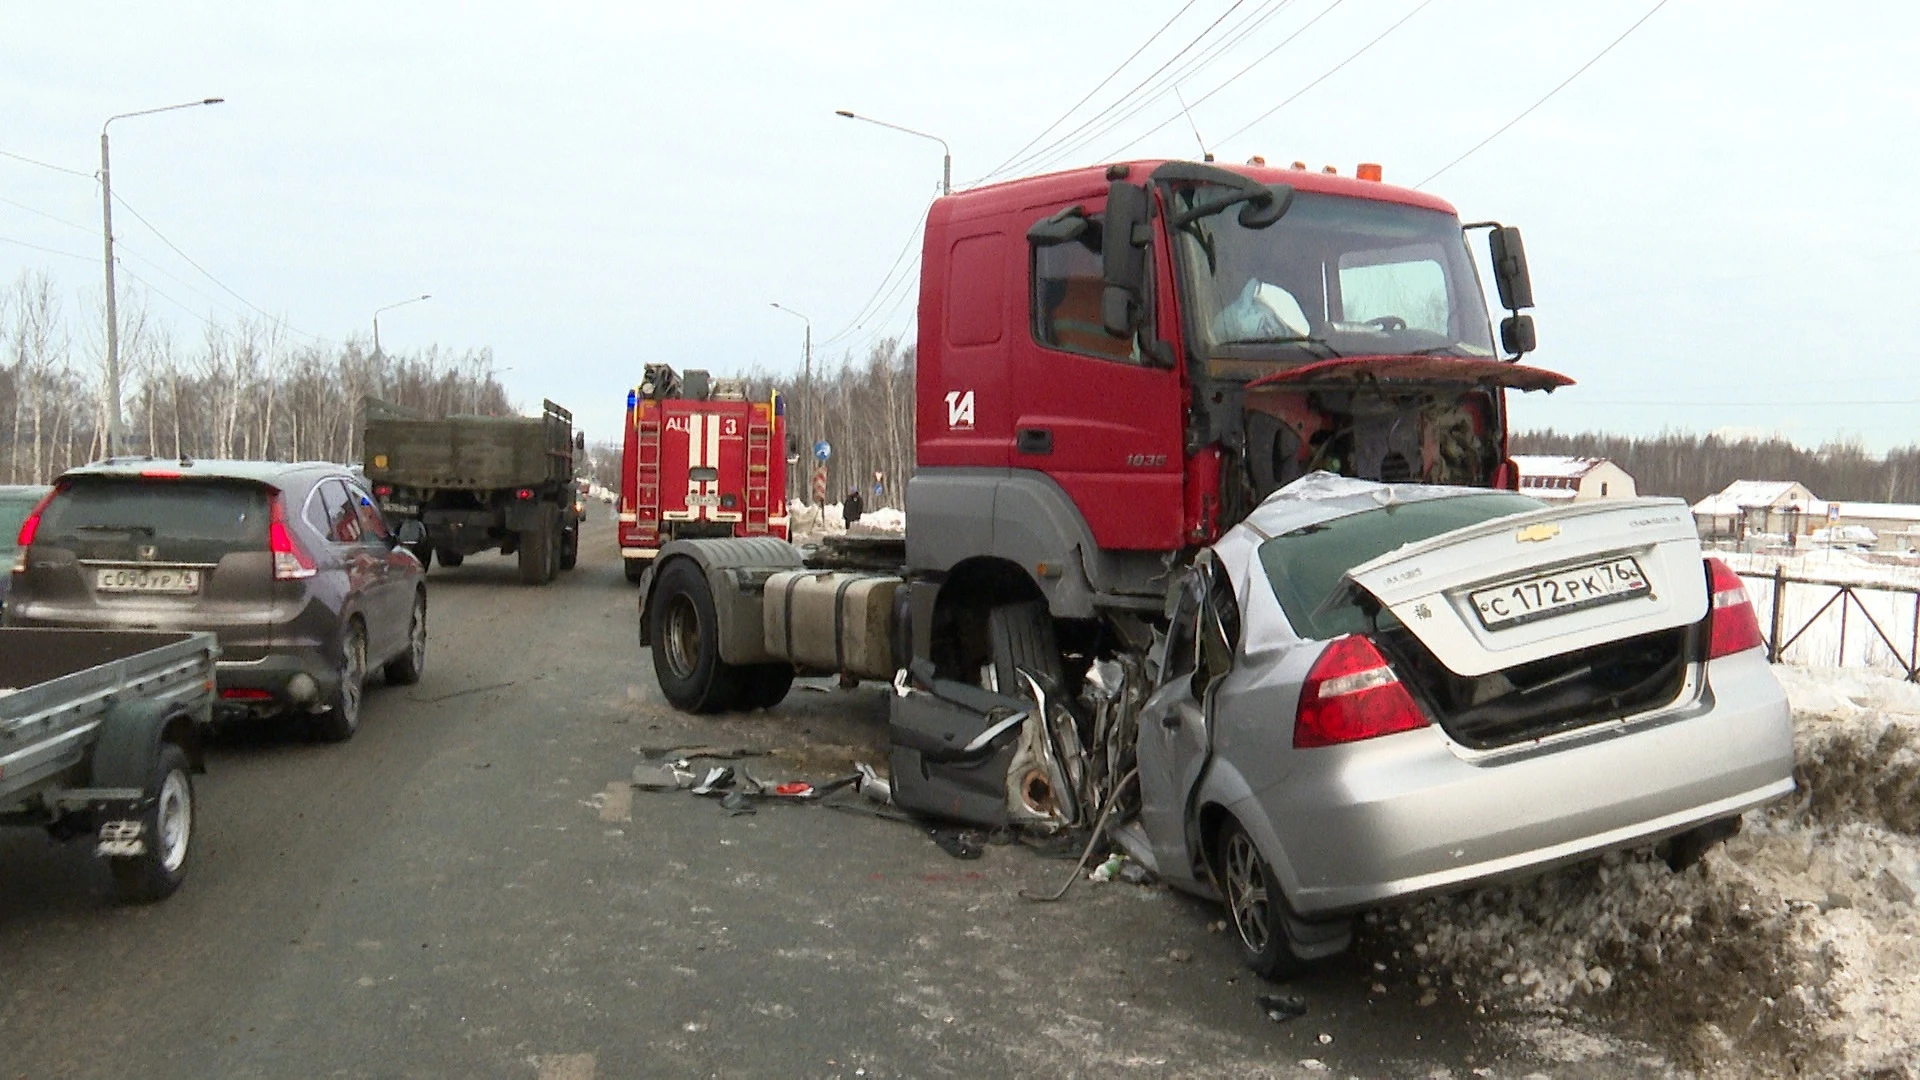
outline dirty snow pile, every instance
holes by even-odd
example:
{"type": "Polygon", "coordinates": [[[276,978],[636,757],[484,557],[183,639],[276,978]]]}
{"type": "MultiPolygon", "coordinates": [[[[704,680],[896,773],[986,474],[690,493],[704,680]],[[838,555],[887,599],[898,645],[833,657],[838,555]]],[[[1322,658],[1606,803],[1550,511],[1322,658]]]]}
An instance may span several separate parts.
{"type": "Polygon", "coordinates": [[[847,533],[854,535],[905,535],[905,511],[888,507],[869,509],[851,528],[846,524],[842,504],[832,503],[817,507],[798,500],[791,500],[788,505],[790,534],[796,543],[815,541],[825,535],[847,533]]]}
{"type": "Polygon", "coordinates": [[[1777,668],[1795,709],[1798,792],[1748,818],[1743,832],[1707,855],[1699,866],[1677,874],[1650,851],[1619,853],[1517,883],[1430,900],[1378,917],[1378,925],[1427,981],[1452,986],[1473,1000],[1559,1019],[1594,1017],[1652,1043],[1711,1076],[1847,1073],[1920,1078],[1920,722],[1920,687],[1871,674],[1777,668]]]}

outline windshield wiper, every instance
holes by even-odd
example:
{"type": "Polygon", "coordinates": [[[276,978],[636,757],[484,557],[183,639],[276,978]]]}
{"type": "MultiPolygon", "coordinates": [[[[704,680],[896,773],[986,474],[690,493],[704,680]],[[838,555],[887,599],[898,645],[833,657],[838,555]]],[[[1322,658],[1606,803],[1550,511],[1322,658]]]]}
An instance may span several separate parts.
{"type": "Polygon", "coordinates": [[[1324,358],[1338,358],[1342,355],[1325,339],[1309,335],[1288,335],[1251,338],[1239,338],[1220,343],[1224,345],[1292,345],[1310,346],[1324,351],[1324,358]]]}
{"type": "Polygon", "coordinates": [[[154,535],[154,530],[151,526],[143,525],[97,524],[84,524],[72,527],[74,532],[138,533],[150,536],[154,535]]]}

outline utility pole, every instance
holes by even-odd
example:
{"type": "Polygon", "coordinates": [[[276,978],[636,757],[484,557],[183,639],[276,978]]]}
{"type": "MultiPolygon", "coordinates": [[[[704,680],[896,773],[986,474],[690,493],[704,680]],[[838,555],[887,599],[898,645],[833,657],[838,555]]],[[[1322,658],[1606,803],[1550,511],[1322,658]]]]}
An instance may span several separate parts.
{"type": "Polygon", "coordinates": [[[424,294],[376,309],[372,317],[373,339],[373,357],[378,358],[381,354],[378,316],[383,312],[406,305],[431,299],[431,294],[424,294]]]}
{"type": "Polygon", "coordinates": [[[105,276],[107,420],[106,457],[118,456],[123,449],[121,394],[121,374],[119,356],[113,233],[111,221],[112,196],[110,178],[109,126],[115,120],[223,102],[224,98],[207,98],[202,100],[110,116],[103,124],[100,137],[102,206],[105,276]]]}
{"type": "MultiPolygon", "coordinates": [[[[771,302],[772,307],[785,313],[802,319],[806,327],[803,342],[802,420],[801,429],[803,460],[812,453],[814,434],[812,427],[814,412],[811,381],[811,319],[804,314],[776,302],[771,302]]],[[[810,485],[802,490],[810,491],[810,485]]]]}

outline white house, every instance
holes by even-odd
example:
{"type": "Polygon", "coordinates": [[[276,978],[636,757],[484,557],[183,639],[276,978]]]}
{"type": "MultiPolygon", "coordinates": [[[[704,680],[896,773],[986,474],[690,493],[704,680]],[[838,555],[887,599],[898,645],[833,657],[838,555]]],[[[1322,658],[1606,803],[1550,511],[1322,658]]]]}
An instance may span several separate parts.
{"type": "Polygon", "coordinates": [[[1632,476],[1607,459],[1538,455],[1516,455],[1513,459],[1520,471],[1520,489],[1523,494],[1549,502],[1584,501],[1607,498],[1633,498],[1638,492],[1632,476]]]}
{"type": "Polygon", "coordinates": [[[1903,552],[1920,550],[1920,505],[1834,501],[1826,504],[1827,515],[1832,525],[1845,529],[1852,528],[1870,530],[1875,539],[1874,550],[1886,552],[1903,552]]]}
{"type": "Polygon", "coordinates": [[[1738,480],[1730,484],[1720,492],[1696,503],[1692,509],[1702,539],[1744,539],[1749,533],[1801,534],[1826,525],[1826,504],[1798,482],[1738,480]]]}

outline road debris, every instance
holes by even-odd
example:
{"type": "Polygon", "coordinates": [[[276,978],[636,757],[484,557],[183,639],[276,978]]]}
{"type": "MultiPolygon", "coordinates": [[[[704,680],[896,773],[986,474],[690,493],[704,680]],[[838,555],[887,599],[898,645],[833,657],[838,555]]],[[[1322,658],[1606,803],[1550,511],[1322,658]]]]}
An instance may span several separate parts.
{"type": "Polygon", "coordinates": [[[1308,1007],[1303,997],[1293,993],[1263,993],[1255,996],[1255,1002],[1266,1014],[1270,1020],[1276,1023],[1283,1023],[1307,1015],[1308,1007]]]}

